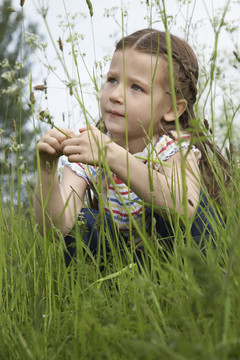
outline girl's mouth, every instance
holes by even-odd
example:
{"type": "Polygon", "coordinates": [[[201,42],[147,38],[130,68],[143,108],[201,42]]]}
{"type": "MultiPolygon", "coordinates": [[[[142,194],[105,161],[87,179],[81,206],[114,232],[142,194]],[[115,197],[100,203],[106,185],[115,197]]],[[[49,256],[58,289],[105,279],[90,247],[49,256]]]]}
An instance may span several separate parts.
{"type": "Polygon", "coordinates": [[[123,117],[125,116],[115,111],[111,110],[110,110],[106,112],[109,114],[111,115],[109,116],[116,117],[123,117]]]}

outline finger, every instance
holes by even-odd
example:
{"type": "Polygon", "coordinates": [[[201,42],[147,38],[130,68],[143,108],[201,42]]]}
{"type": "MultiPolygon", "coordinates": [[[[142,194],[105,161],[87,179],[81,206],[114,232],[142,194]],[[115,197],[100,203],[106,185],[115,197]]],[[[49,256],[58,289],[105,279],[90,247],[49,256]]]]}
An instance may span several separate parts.
{"type": "Polygon", "coordinates": [[[87,132],[87,127],[83,127],[85,128],[80,128],[79,131],[81,133],[85,132],[86,130],[87,132]]]}
{"type": "MultiPolygon", "coordinates": [[[[74,132],[70,129],[60,128],[60,130],[64,132],[64,134],[69,135],[68,136],[67,139],[69,137],[73,138],[71,137],[74,137],[74,132]]],[[[66,136],[64,135],[65,137],[66,139],[66,136]]]]}
{"type": "Polygon", "coordinates": [[[75,135],[70,139],[65,139],[61,144],[61,146],[62,152],[66,147],[71,146],[76,146],[81,144],[81,135],[79,134],[80,135],[75,135]]]}
{"type": "Polygon", "coordinates": [[[72,154],[80,154],[80,149],[79,145],[77,146],[68,146],[64,147],[63,152],[64,155],[68,156],[72,154]]]}
{"type": "Polygon", "coordinates": [[[56,138],[59,142],[60,143],[66,139],[68,139],[70,137],[74,136],[73,130],[64,128],[59,128],[59,130],[55,129],[51,129],[45,134],[47,135],[56,138]],[[62,131],[59,131],[60,130],[62,131]]]}
{"type": "Polygon", "coordinates": [[[80,134],[81,133],[87,131],[95,131],[93,130],[98,129],[93,125],[86,125],[88,126],[79,129],[80,134]]]}
{"type": "Polygon", "coordinates": [[[92,165],[96,166],[97,164],[98,163],[94,161],[93,158],[88,156],[87,158],[82,154],[72,154],[68,156],[68,161],[74,163],[80,163],[85,164],[92,165]]]}
{"type": "Polygon", "coordinates": [[[43,153],[51,155],[53,158],[53,156],[57,156],[58,153],[57,152],[54,148],[47,143],[39,143],[37,147],[39,154],[45,154],[43,153]]]}
{"type": "Polygon", "coordinates": [[[39,143],[44,143],[48,144],[58,152],[62,153],[61,152],[61,145],[59,141],[60,140],[55,137],[49,136],[43,136],[43,137],[39,143]]]}
{"type": "Polygon", "coordinates": [[[58,140],[54,137],[48,136],[43,136],[43,137],[38,144],[38,147],[42,149],[43,152],[46,147],[46,149],[50,148],[47,146],[44,147],[44,144],[48,145],[56,151],[56,153],[60,154],[60,155],[62,154],[62,150],[61,145],[58,140]]]}
{"type": "Polygon", "coordinates": [[[84,163],[83,156],[82,158],[81,154],[72,154],[68,156],[68,160],[69,162],[78,163],[84,163]]]}

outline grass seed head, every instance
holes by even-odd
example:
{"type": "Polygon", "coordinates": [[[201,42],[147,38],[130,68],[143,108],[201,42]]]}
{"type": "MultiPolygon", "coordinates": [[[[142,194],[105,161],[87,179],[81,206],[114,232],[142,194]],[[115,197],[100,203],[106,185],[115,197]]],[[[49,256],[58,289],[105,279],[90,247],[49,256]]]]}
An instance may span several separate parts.
{"type": "Polygon", "coordinates": [[[9,175],[13,174],[12,173],[12,164],[13,163],[9,162],[9,175]]]}
{"type": "Polygon", "coordinates": [[[46,164],[46,170],[49,175],[51,171],[51,166],[49,161],[47,161],[46,164]]]}
{"type": "Polygon", "coordinates": [[[229,150],[231,154],[234,154],[234,147],[232,142],[230,142],[229,146],[229,150]]]}
{"type": "Polygon", "coordinates": [[[204,121],[204,125],[207,130],[208,132],[210,127],[209,124],[209,123],[207,119],[204,119],[203,123],[204,121]]]}
{"type": "Polygon", "coordinates": [[[90,0],[86,0],[86,1],[89,11],[91,18],[93,15],[93,9],[92,4],[90,0]]]}
{"type": "Polygon", "coordinates": [[[190,206],[194,207],[194,205],[191,199],[188,199],[188,204],[189,202],[190,206]]]}
{"type": "Polygon", "coordinates": [[[11,144],[14,144],[15,143],[15,139],[12,134],[10,134],[10,138],[11,144]]]}
{"type": "Polygon", "coordinates": [[[16,12],[16,10],[11,7],[8,7],[8,10],[11,12],[16,12]]]}
{"type": "Polygon", "coordinates": [[[34,105],[36,101],[35,98],[35,96],[33,90],[30,94],[29,99],[30,99],[30,103],[33,105],[34,105]]]}
{"type": "Polygon", "coordinates": [[[235,50],[234,52],[233,50],[233,53],[237,61],[240,62],[240,57],[235,50]]]}
{"type": "Polygon", "coordinates": [[[5,161],[7,161],[9,156],[9,154],[12,150],[12,148],[8,146],[7,148],[6,146],[5,153],[5,161]]]}
{"type": "Polygon", "coordinates": [[[43,122],[47,123],[51,125],[53,125],[51,118],[52,120],[52,118],[48,110],[42,110],[41,112],[40,110],[39,116],[39,120],[43,122]]]}
{"type": "Polygon", "coordinates": [[[25,0],[20,0],[20,5],[22,8],[25,2],[25,0]]]}
{"type": "Polygon", "coordinates": [[[46,90],[46,86],[44,85],[36,85],[36,87],[35,85],[33,89],[36,91],[45,91],[46,90]]]}
{"type": "Polygon", "coordinates": [[[63,52],[63,44],[60,36],[58,40],[59,41],[57,41],[59,45],[59,49],[63,52]]]}

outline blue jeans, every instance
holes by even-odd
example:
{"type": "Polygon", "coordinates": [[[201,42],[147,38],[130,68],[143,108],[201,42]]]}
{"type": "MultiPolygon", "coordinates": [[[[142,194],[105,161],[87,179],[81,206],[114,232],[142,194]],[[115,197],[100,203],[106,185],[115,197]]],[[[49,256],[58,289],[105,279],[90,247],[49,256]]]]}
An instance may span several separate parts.
{"type": "MultiPolygon", "coordinates": [[[[111,253],[111,249],[106,237],[103,245],[102,240],[103,236],[100,236],[99,231],[100,227],[99,224],[101,220],[103,228],[107,230],[112,240],[118,242],[118,246],[123,249],[122,242],[123,244],[123,238],[119,232],[118,233],[109,214],[106,214],[99,219],[100,214],[98,210],[83,208],[79,216],[79,220],[83,225],[82,240],[93,254],[102,253],[104,245],[106,253],[111,253]]],[[[210,206],[205,195],[201,192],[201,199],[191,226],[191,235],[196,243],[198,244],[200,249],[204,252],[204,247],[209,238],[214,237],[214,231],[209,218],[214,219],[215,216],[213,210],[210,206]]],[[[163,240],[167,250],[171,250],[173,246],[174,234],[171,226],[169,222],[158,214],[154,213],[154,216],[156,224],[156,231],[159,238],[163,240]]],[[[67,267],[71,260],[75,255],[76,251],[76,237],[71,232],[65,239],[67,250],[65,253],[65,260],[67,267]]],[[[143,250],[144,250],[142,245],[136,249],[136,256],[141,258],[143,250]]],[[[151,208],[145,209],[151,213],[151,208]]],[[[74,229],[75,231],[79,231],[79,229],[74,229]]]]}

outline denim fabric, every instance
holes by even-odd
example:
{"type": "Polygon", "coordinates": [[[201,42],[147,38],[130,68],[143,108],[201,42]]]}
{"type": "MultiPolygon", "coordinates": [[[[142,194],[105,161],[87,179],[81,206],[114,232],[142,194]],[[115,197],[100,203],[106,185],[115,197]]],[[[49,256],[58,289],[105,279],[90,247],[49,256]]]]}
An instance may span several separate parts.
{"type": "MultiPolygon", "coordinates": [[[[191,230],[191,235],[196,244],[198,245],[204,254],[205,254],[204,248],[207,241],[214,237],[214,230],[212,226],[212,222],[216,219],[216,215],[213,210],[208,201],[206,195],[201,192],[200,195],[200,199],[198,207],[196,210],[195,215],[192,221],[191,230]]],[[[154,214],[156,221],[156,230],[159,236],[164,239],[169,237],[170,239],[174,237],[171,225],[168,221],[164,219],[158,214],[154,214]]],[[[172,245],[170,241],[166,240],[166,246],[171,249],[172,245]]],[[[224,225],[218,216],[218,220],[224,227],[224,225]]]]}
{"type": "MultiPolygon", "coordinates": [[[[213,210],[210,206],[205,195],[201,193],[201,197],[191,228],[191,234],[195,242],[201,246],[199,247],[203,250],[205,242],[209,240],[210,237],[214,235],[214,231],[208,218],[214,218],[214,214],[213,210]]],[[[99,219],[97,219],[99,212],[98,210],[83,208],[79,216],[79,220],[84,222],[83,242],[90,250],[94,254],[102,251],[103,244],[101,242],[101,236],[99,236],[99,219]]],[[[164,244],[168,250],[172,249],[174,236],[171,225],[167,220],[162,218],[159,214],[154,213],[154,217],[156,222],[156,231],[159,238],[164,239],[164,244]]],[[[107,213],[103,220],[101,217],[100,221],[103,222],[103,229],[107,228],[111,238],[119,243],[120,247],[123,240],[119,233],[116,233],[116,228],[114,230],[113,221],[107,213]]],[[[67,267],[75,253],[76,249],[75,242],[75,236],[71,234],[64,238],[68,252],[65,253],[65,260],[67,267]]],[[[110,254],[111,250],[109,244],[105,237],[105,242],[106,252],[110,254]]],[[[137,256],[142,254],[140,254],[144,248],[141,246],[139,251],[135,252],[137,256]]],[[[147,210],[151,213],[151,208],[147,210]]]]}
{"type": "MultiPolygon", "coordinates": [[[[79,216],[79,221],[84,223],[84,228],[82,240],[92,253],[95,254],[99,251],[102,252],[103,244],[99,242],[101,238],[99,235],[99,227],[96,223],[99,212],[98,210],[92,209],[83,208],[79,216]]],[[[74,256],[76,251],[75,238],[74,234],[70,233],[65,239],[64,238],[68,252],[65,253],[65,260],[67,267],[74,256]]],[[[103,220],[101,217],[101,221],[104,221],[104,228],[108,227],[108,231],[113,239],[115,235],[113,228],[113,224],[109,215],[107,213],[106,216],[103,220]]],[[[106,252],[111,252],[109,245],[106,239],[105,242],[106,252]]]]}

